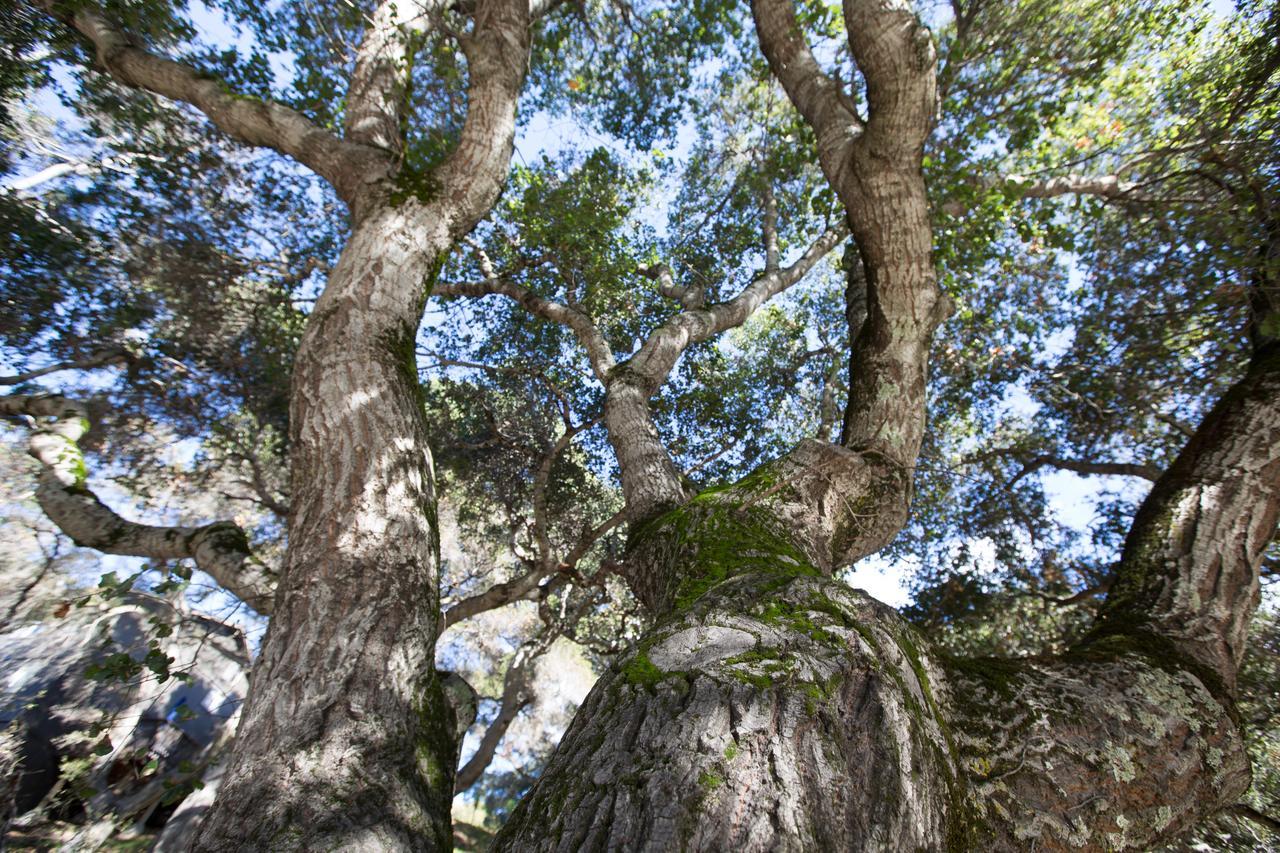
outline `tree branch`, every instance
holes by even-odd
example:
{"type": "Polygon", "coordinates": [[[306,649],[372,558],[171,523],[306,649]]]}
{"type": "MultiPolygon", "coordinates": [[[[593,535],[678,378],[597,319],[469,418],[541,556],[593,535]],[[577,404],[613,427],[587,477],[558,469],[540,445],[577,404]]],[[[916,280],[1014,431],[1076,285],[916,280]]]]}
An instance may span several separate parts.
{"type": "Polygon", "coordinates": [[[862,133],[863,125],[851,100],[845,95],[841,83],[826,74],[817,62],[796,18],[793,0],[752,0],[752,11],[760,43],[773,75],[779,80],[792,102],[817,135],[819,152],[824,171],[834,184],[843,182],[853,141],[862,133]]]}
{"type": "Polygon", "coordinates": [[[439,14],[447,6],[447,0],[384,0],[376,8],[363,35],[347,92],[344,125],[347,139],[382,149],[399,159],[403,150],[403,121],[408,104],[407,92],[413,65],[416,38],[425,33],[431,16],[439,14]]]}
{"type": "Polygon", "coordinates": [[[728,302],[678,313],[649,335],[636,353],[607,375],[604,423],[618,462],[627,511],[632,522],[648,518],[687,501],[691,493],[660,437],[648,401],[660,389],[683,352],[693,343],[709,340],[727,330],[742,324],[766,301],[796,283],[844,238],[846,231],[842,223],[817,239],[796,262],[786,268],[763,273],[728,302]]]}
{"type": "Polygon", "coordinates": [[[1157,481],[1136,514],[1116,571],[1116,578],[1094,633],[1100,638],[1119,633],[1155,634],[1221,679],[1221,688],[1233,693],[1237,669],[1245,650],[1249,622],[1257,603],[1259,568],[1275,535],[1280,512],[1280,345],[1268,345],[1255,353],[1247,373],[1223,395],[1172,464],[1157,481]]]}
{"type": "Polygon", "coordinates": [[[365,186],[388,175],[393,163],[384,152],[369,146],[343,140],[314,124],[305,115],[276,102],[230,93],[225,82],[211,77],[185,64],[159,56],[134,45],[133,41],[97,8],[81,4],[72,6],[52,0],[34,0],[36,6],[74,28],[92,43],[99,63],[113,78],[126,85],[190,104],[205,114],[220,130],[250,145],[270,147],[302,163],[326,179],[346,202],[352,204],[365,186]]]}
{"type": "Polygon", "coordinates": [[[917,165],[938,108],[936,85],[936,52],[930,32],[919,22],[910,0],[844,0],[843,7],[848,42],[855,61],[865,80],[869,108],[864,143],[874,156],[894,156],[908,158],[917,165]]]}
{"type": "Polygon", "coordinates": [[[1040,455],[1027,462],[1021,471],[1006,485],[1010,487],[1020,480],[1042,467],[1050,467],[1087,475],[1120,476],[1129,476],[1141,478],[1154,482],[1159,479],[1162,472],[1157,466],[1143,463],[1098,462],[1064,458],[1051,455],[1040,455]]]}
{"type": "Polygon", "coordinates": [[[555,636],[554,632],[548,631],[531,643],[521,648],[505,674],[499,712],[486,729],[476,752],[458,771],[455,778],[455,794],[465,791],[476,783],[493,760],[496,750],[511,724],[520,712],[533,701],[535,695],[531,683],[537,660],[549,647],[555,636]]]}
{"type": "Polygon", "coordinates": [[[847,227],[842,223],[831,228],[811,243],[801,257],[785,268],[765,271],[730,300],[700,309],[685,310],[668,320],[648,336],[636,354],[623,363],[628,373],[643,380],[650,395],[657,392],[684,351],[692,344],[709,340],[730,329],[740,326],[766,302],[799,282],[818,262],[832,251],[848,234],[847,227]]]}
{"type": "Polygon", "coordinates": [[[48,517],[78,545],[111,554],[159,559],[191,559],[220,584],[258,612],[268,616],[272,611],[275,579],[272,573],[252,555],[244,532],[232,522],[219,522],[201,527],[152,526],[125,520],[108,507],[87,487],[84,457],[77,443],[90,427],[87,409],[82,403],[55,395],[12,395],[0,398],[0,415],[23,416],[31,420],[50,418],[52,423],[32,430],[28,452],[43,465],[35,498],[48,517]]]}
{"type": "Polygon", "coordinates": [[[472,33],[461,42],[468,66],[467,106],[466,116],[455,150],[430,174],[430,182],[440,187],[436,197],[444,204],[452,235],[456,240],[468,233],[493,205],[505,180],[514,144],[516,104],[522,87],[530,55],[530,5],[528,0],[477,0],[472,33]]]}
{"type": "Polygon", "coordinates": [[[540,566],[549,570],[551,562],[551,544],[548,531],[547,510],[547,490],[552,469],[556,460],[571,443],[574,437],[584,430],[596,424],[598,419],[566,429],[557,439],[551,448],[543,457],[535,474],[532,485],[533,525],[534,536],[538,546],[540,566]]]}
{"type": "Polygon", "coordinates": [[[1245,803],[1239,803],[1229,808],[1226,812],[1251,821],[1265,827],[1273,833],[1280,833],[1280,820],[1245,803]]]}
{"type": "Polygon", "coordinates": [[[553,300],[546,299],[506,278],[489,278],[483,281],[468,283],[440,283],[433,289],[433,295],[445,298],[478,297],[494,294],[505,296],[523,307],[534,315],[567,327],[573,332],[585,350],[597,378],[604,382],[616,363],[613,352],[591,318],[583,312],[553,300]]]}
{"type": "Polygon", "coordinates": [[[125,348],[113,346],[101,349],[83,358],[60,362],[49,366],[25,373],[9,376],[0,376],[0,385],[17,385],[53,373],[65,370],[87,370],[127,361],[132,356],[125,348]]]}
{"type": "Polygon", "coordinates": [[[540,585],[543,580],[560,572],[567,573],[573,572],[581,560],[602,537],[625,520],[625,512],[621,511],[611,516],[586,533],[558,565],[539,566],[510,581],[495,584],[483,592],[459,601],[444,612],[444,628],[449,627],[465,619],[519,600],[539,598],[544,594],[540,585]]]}

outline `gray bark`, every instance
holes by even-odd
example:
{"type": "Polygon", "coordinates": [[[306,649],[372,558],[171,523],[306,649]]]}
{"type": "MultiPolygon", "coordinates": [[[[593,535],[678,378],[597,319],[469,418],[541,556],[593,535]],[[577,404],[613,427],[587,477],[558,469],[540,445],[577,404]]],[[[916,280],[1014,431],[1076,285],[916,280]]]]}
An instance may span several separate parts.
{"type": "Polygon", "coordinates": [[[497,851],[643,850],[820,850],[937,849],[946,836],[949,804],[959,774],[932,693],[939,672],[932,662],[921,658],[911,629],[892,611],[859,592],[823,578],[763,569],[735,576],[653,630],[594,687],[542,777],[495,842],[497,851]]]}
{"type": "Polygon", "coordinates": [[[454,713],[432,663],[440,622],[434,481],[414,357],[414,341],[422,311],[446,252],[490,209],[502,184],[513,144],[515,104],[528,60],[528,5],[510,0],[477,3],[474,30],[464,44],[469,72],[467,117],[456,149],[432,174],[401,177],[428,187],[392,204],[393,184],[385,182],[352,204],[357,224],[307,324],[296,360],[290,410],[292,482],[288,550],[275,613],[259,660],[230,766],[195,846],[201,850],[296,849],[445,850],[451,845],[449,813],[457,755],[454,713]]]}

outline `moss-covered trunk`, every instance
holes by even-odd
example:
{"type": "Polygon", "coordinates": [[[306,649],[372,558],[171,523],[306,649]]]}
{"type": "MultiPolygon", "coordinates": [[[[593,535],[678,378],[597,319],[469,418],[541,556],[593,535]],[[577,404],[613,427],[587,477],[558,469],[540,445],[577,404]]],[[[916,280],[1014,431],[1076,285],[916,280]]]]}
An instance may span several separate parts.
{"type": "MultiPolygon", "coordinates": [[[[687,580],[671,597],[668,613],[598,682],[540,780],[498,838],[499,850],[876,850],[1061,849],[1107,850],[1144,848],[1232,801],[1248,786],[1248,766],[1229,706],[1164,649],[1110,639],[1098,641],[1059,661],[957,661],[939,657],[897,613],[820,571],[798,539],[787,538],[775,511],[727,501],[731,491],[707,495],[650,523],[632,553],[680,560],[687,580]]],[[[781,493],[754,477],[748,491],[781,493]]]]}
{"type": "Polygon", "coordinates": [[[654,629],[595,686],[544,775],[498,839],[500,850],[808,850],[935,849],[945,845],[951,827],[952,801],[962,794],[946,729],[939,719],[932,684],[939,674],[931,662],[920,656],[913,633],[894,612],[844,585],[800,570],[781,553],[774,569],[757,568],[724,581],[654,629]]]}

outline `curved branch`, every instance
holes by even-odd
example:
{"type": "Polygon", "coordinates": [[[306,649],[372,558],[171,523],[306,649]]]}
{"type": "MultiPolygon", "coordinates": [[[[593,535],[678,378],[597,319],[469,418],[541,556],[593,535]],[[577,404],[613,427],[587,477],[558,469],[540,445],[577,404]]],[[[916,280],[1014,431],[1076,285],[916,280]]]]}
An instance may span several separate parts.
{"type": "Polygon", "coordinates": [[[818,262],[832,251],[848,234],[848,228],[842,223],[829,229],[814,241],[794,263],[782,269],[767,269],[730,300],[703,308],[685,310],[668,320],[648,336],[637,352],[623,364],[630,375],[641,378],[650,394],[656,393],[682,354],[691,344],[710,340],[728,330],[742,325],[766,302],[799,282],[818,262]]]}
{"type": "Polygon", "coordinates": [[[408,104],[407,91],[413,66],[415,41],[426,31],[429,18],[447,7],[447,0],[383,0],[375,10],[361,40],[347,92],[344,126],[348,139],[384,150],[399,158],[403,150],[403,121],[408,104]]]}
{"type": "Polygon", "coordinates": [[[917,165],[938,109],[936,78],[936,50],[931,35],[917,17],[911,0],[844,0],[843,7],[848,42],[855,61],[865,80],[869,109],[863,142],[874,156],[906,158],[917,165]]]}
{"type": "Polygon", "coordinates": [[[516,106],[527,68],[530,54],[530,6],[528,0],[478,0],[472,32],[461,43],[467,60],[468,76],[466,117],[455,149],[429,176],[429,182],[440,189],[436,194],[454,239],[462,238],[488,212],[497,198],[505,180],[514,144],[516,106]]]}
{"type": "Polygon", "coordinates": [[[534,315],[567,327],[572,331],[586,352],[594,373],[603,383],[616,363],[613,352],[590,316],[581,311],[556,301],[547,299],[508,279],[492,277],[482,281],[467,283],[440,283],[433,289],[433,295],[445,298],[476,297],[495,294],[505,296],[520,305],[534,315]]]}
{"type": "Polygon", "coordinates": [[[364,186],[386,176],[393,164],[384,151],[342,139],[318,126],[302,114],[282,104],[230,92],[226,83],[186,65],[157,55],[136,46],[126,33],[94,7],[82,4],[65,4],[52,0],[35,0],[35,5],[78,31],[92,43],[100,64],[117,82],[190,104],[206,115],[220,130],[250,145],[270,147],[304,164],[329,181],[344,200],[351,204],[364,186]]]}
{"type": "Polygon", "coordinates": [[[1181,653],[1221,681],[1222,689],[1233,694],[1237,669],[1244,654],[1249,622],[1259,597],[1259,568],[1275,535],[1280,514],[1280,345],[1272,345],[1256,353],[1248,371],[1216,404],[1168,470],[1158,480],[1136,514],[1095,633],[1102,638],[1115,634],[1154,634],[1173,644],[1181,653]]]}
{"type": "Polygon", "coordinates": [[[551,644],[545,635],[519,651],[504,677],[503,691],[498,714],[486,729],[476,752],[458,771],[455,780],[455,793],[462,792],[475,784],[493,760],[496,750],[510,726],[520,712],[532,702],[535,697],[531,682],[537,660],[551,644]]]}
{"type": "Polygon", "coordinates": [[[693,496],[660,436],[649,405],[650,398],[658,392],[683,353],[691,344],[708,340],[743,323],[764,303],[797,282],[847,235],[844,224],[832,228],[812,243],[800,258],[786,268],[765,271],[729,301],[702,308],[685,310],[671,318],[649,335],[634,355],[608,374],[603,419],[616,456],[629,519],[640,521],[684,503],[693,496]]]}
{"type": "Polygon", "coordinates": [[[136,523],[120,517],[87,488],[84,456],[77,443],[91,426],[85,405],[57,395],[12,395],[0,398],[0,415],[53,419],[51,424],[32,430],[28,452],[43,465],[35,497],[45,514],[79,546],[93,548],[104,553],[158,559],[191,559],[220,584],[258,612],[268,616],[272,612],[275,581],[273,574],[251,554],[245,534],[234,522],[219,522],[199,527],[155,526],[136,523]]]}
{"type": "Polygon", "coordinates": [[[760,44],[774,76],[779,80],[792,102],[817,135],[819,152],[824,171],[833,183],[842,183],[853,143],[863,130],[863,125],[851,100],[845,95],[840,82],[827,75],[817,62],[796,18],[793,0],[752,0],[752,11],[760,44]]]}
{"type": "Polygon", "coordinates": [[[461,600],[444,612],[443,627],[447,628],[465,619],[519,600],[534,599],[543,596],[542,580],[561,572],[571,572],[600,538],[625,520],[625,512],[620,511],[590,530],[558,565],[538,567],[512,580],[496,584],[482,592],[461,600]]]}

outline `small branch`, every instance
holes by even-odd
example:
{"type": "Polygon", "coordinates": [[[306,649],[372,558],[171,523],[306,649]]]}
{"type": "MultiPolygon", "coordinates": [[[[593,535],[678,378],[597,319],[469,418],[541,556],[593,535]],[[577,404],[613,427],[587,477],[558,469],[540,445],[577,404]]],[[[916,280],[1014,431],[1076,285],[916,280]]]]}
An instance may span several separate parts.
{"type": "Polygon", "coordinates": [[[25,373],[11,376],[0,376],[0,385],[17,385],[53,373],[65,370],[87,370],[128,361],[132,355],[122,347],[108,347],[95,352],[85,358],[66,361],[25,373]]]}
{"type": "Polygon", "coordinates": [[[779,242],[777,228],[778,213],[775,194],[771,182],[765,186],[764,197],[764,206],[762,228],[765,253],[765,272],[775,272],[779,265],[779,242]]]}
{"type": "Polygon", "coordinates": [[[1155,465],[1137,463],[1097,462],[1062,458],[1050,455],[1041,455],[1026,463],[1021,472],[1009,481],[1006,487],[1010,488],[1020,480],[1042,467],[1046,466],[1088,475],[1119,476],[1133,476],[1155,482],[1163,472],[1155,465]]]}
{"type": "Polygon", "coordinates": [[[551,564],[551,544],[548,531],[547,512],[547,490],[552,469],[556,460],[569,446],[574,438],[581,432],[598,423],[598,419],[568,429],[557,439],[541,461],[535,474],[532,486],[533,516],[533,532],[538,546],[540,566],[545,570],[549,569],[551,564]]]}
{"type": "Polygon", "coordinates": [[[554,566],[546,565],[537,567],[513,580],[496,584],[483,592],[461,600],[446,610],[444,614],[444,627],[447,628],[465,619],[519,600],[538,599],[544,594],[540,585],[543,580],[558,573],[570,573],[574,571],[578,563],[602,537],[625,520],[625,513],[620,511],[587,532],[559,564],[554,566]]]}
{"type": "Polygon", "coordinates": [[[1061,607],[1074,606],[1109,591],[1111,584],[1111,579],[1109,578],[1100,583],[1086,588],[1069,596],[1063,597],[1050,596],[1042,593],[1030,593],[1034,596],[1048,603],[1061,607]]]}
{"type": "Polygon", "coordinates": [[[842,223],[831,228],[811,243],[802,256],[788,267],[764,272],[730,300],[700,309],[686,310],[670,319],[649,335],[634,356],[626,362],[628,372],[643,379],[650,394],[655,393],[674,367],[681,353],[691,344],[706,341],[730,329],[741,325],[766,302],[797,283],[847,236],[847,227],[842,223]]]}
{"type": "Polygon", "coordinates": [[[841,415],[840,406],[836,394],[841,366],[840,360],[833,355],[831,367],[824,377],[819,406],[819,424],[816,437],[819,441],[827,442],[831,441],[834,428],[841,415]]]}
{"type": "Polygon", "coordinates": [[[476,297],[491,295],[502,295],[521,305],[532,314],[567,327],[573,332],[585,350],[597,378],[604,382],[609,372],[616,364],[613,352],[592,319],[582,311],[540,296],[508,279],[493,277],[478,282],[468,283],[440,283],[435,288],[432,294],[443,298],[476,297]]]}

